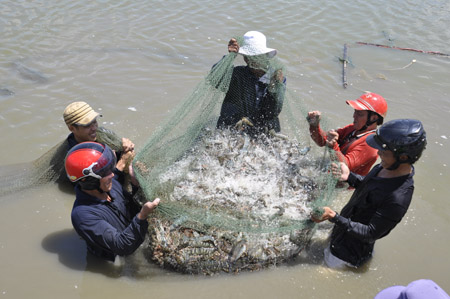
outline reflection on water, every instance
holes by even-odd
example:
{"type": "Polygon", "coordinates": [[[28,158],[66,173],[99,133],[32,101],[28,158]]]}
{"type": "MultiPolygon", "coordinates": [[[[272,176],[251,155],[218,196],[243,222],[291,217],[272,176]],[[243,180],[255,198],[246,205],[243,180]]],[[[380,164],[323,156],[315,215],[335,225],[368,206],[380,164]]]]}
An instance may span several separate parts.
{"type": "Polygon", "coordinates": [[[152,132],[192,90],[214,63],[225,54],[228,38],[258,29],[267,35],[269,47],[277,48],[279,57],[287,67],[287,84],[309,108],[322,110],[331,127],[344,126],[351,121],[352,111],[344,101],[357,98],[362,91],[368,90],[382,94],[389,101],[388,119],[407,117],[420,119],[426,128],[429,141],[426,151],[416,167],[416,188],[412,204],[404,220],[389,236],[377,242],[375,255],[367,268],[360,272],[337,272],[321,266],[320,244],[314,244],[311,249],[314,258],[300,256],[293,264],[255,273],[209,278],[186,276],[161,270],[146,261],[143,252],[105,268],[90,271],[83,244],[72,231],[70,213],[74,195],[53,185],[0,197],[0,265],[0,293],[11,297],[82,298],[96,297],[100,294],[115,298],[127,296],[198,297],[226,297],[265,298],[278,296],[315,298],[338,297],[370,298],[383,288],[393,284],[405,285],[418,278],[431,278],[449,293],[447,252],[450,210],[446,201],[450,162],[447,154],[449,146],[448,122],[450,83],[448,79],[450,59],[436,55],[358,45],[358,41],[448,53],[450,34],[448,30],[450,3],[443,1],[396,1],[381,4],[377,1],[338,2],[334,1],[279,1],[275,3],[256,3],[240,0],[221,3],[216,1],[165,1],[149,3],[145,1],[51,1],[43,2],[7,0],[0,2],[0,108],[1,147],[0,166],[33,161],[67,136],[68,132],[62,120],[62,112],[67,104],[76,100],[86,100],[103,114],[100,124],[132,139],[138,147],[143,145],[152,132]],[[347,69],[348,88],[342,89],[342,53],[344,43],[348,44],[348,56],[351,62],[347,69]],[[432,259],[418,258],[426,251],[432,259]]]}

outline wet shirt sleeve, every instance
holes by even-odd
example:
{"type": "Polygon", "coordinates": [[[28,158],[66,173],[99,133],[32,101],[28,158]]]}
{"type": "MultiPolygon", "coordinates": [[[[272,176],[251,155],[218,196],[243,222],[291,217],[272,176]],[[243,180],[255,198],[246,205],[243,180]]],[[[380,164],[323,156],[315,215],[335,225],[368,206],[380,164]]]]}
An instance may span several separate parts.
{"type": "Polygon", "coordinates": [[[111,252],[115,255],[125,256],[133,253],[143,242],[148,229],[148,224],[146,220],[140,220],[135,216],[132,220],[122,231],[117,228],[121,226],[120,219],[107,219],[112,216],[102,210],[91,209],[83,207],[80,207],[72,212],[72,223],[81,237],[90,245],[94,247],[98,247],[104,250],[111,252]]]}
{"type": "Polygon", "coordinates": [[[363,169],[367,169],[368,172],[370,168],[376,161],[377,157],[377,150],[369,146],[366,142],[367,134],[359,139],[355,140],[344,154],[339,147],[335,148],[338,158],[341,162],[345,162],[351,171],[356,172],[362,171],[363,169]]]}
{"type": "Polygon", "coordinates": [[[316,127],[310,126],[309,131],[310,131],[310,135],[313,140],[317,145],[321,147],[325,146],[326,142],[326,132],[324,132],[320,126],[320,125],[316,127]]]}
{"type": "Polygon", "coordinates": [[[349,219],[340,215],[336,216],[335,224],[345,228],[347,233],[362,241],[372,243],[376,240],[385,236],[399,223],[407,211],[411,200],[414,189],[412,185],[398,189],[393,192],[387,194],[380,190],[372,192],[370,202],[362,202],[356,207],[356,211],[349,219]]]}

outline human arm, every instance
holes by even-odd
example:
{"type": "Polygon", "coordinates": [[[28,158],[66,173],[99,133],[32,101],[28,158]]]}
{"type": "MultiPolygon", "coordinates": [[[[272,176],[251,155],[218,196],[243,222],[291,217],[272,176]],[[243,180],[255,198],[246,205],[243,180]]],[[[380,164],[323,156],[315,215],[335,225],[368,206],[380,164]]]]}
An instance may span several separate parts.
{"type": "Polygon", "coordinates": [[[239,45],[236,39],[235,38],[231,38],[228,44],[228,52],[231,52],[238,53],[239,49],[239,45]]]}
{"type": "Polygon", "coordinates": [[[124,152],[121,156],[119,161],[118,161],[116,165],[116,170],[117,168],[119,175],[119,179],[118,179],[122,184],[124,180],[124,173],[128,173],[130,177],[130,182],[135,186],[139,186],[139,183],[135,175],[133,167],[132,162],[135,156],[135,154],[134,150],[132,151],[124,152]]]}
{"type": "MultiPolygon", "coordinates": [[[[338,180],[342,182],[343,181],[348,181],[350,180],[349,184],[353,183],[355,185],[351,185],[354,187],[360,183],[364,178],[364,177],[355,174],[350,172],[348,166],[342,162],[337,163],[331,163],[331,172],[333,176],[338,180]]],[[[321,215],[318,215],[317,212],[311,214],[311,220],[317,223],[319,223],[323,221],[328,220],[334,223],[340,215],[331,208],[326,206],[322,208],[323,211],[321,215]]]]}
{"type": "Polygon", "coordinates": [[[148,222],[145,220],[141,220],[136,217],[132,218],[130,223],[122,230],[117,229],[123,225],[117,215],[109,208],[105,211],[82,208],[75,209],[72,213],[72,224],[77,232],[86,242],[89,247],[100,256],[114,260],[115,255],[125,256],[133,253],[142,243],[148,230],[148,222]]]}
{"type": "MultiPolygon", "coordinates": [[[[370,216],[352,216],[351,218],[347,218],[341,215],[336,215],[333,220],[336,225],[344,228],[347,233],[360,240],[367,242],[373,242],[387,235],[401,220],[408,208],[397,203],[392,202],[388,199],[386,204],[383,205],[376,209],[375,213],[370,213],[370,216]]],[[[364,215],[364,211],[359,213],[364,215]]],[[[406,196],[410,195],[405,194],[406,196]]]]}
{"type": "MultiPolygon", "coordinates": [[[[347,164],[351,172],[363,174],[363,175],[367,174],[372,166],[376,162],[378,155],[376,149],[369,146],[366,142],[367,134],[357,139],[352,141],[348,144],[343,144],[340,148],[338,144],[334,148],[338,160],[347,164]]],[[[341,134],[342,138],[343,138],[349,134],[347,131],[352,128],[348,127],[348,126],[336,131],[341,134]]]]}
{"type": "Polygon", "coordinates": [[[328,220],[338,226],[342,227],[347,233],[360,240],[371,243],[378,239],[383,237],[389,233],[401,220],[405,214],[412,196],[413,188],[408,188],[401,191],[387,194],[382,190],[374,191],[371,197],[377,199],[368,199],[368,203],[378,199],[379,205],[373,206],[365,204],[358,206],[358,213],[349,218],[343,216],[337,213],[328,207],[324,207],[322,215],[318,217],[312,214],[311,219],[317,223],[328,220]]]}
{"type": "Polygon", "coordinates": [[[351,187],[358,187],[365,177],[354,173],[350,171],[350,170],[346,163],[340,162],[336,163],[331,163],[331,171],[333,175],[338,181],[343,182],[348,182],[351,187]]]}
{"type": "Polygon", "coordinates": [[[123,152],[125,152],[125,153],[130,151],[134,151],[134,146],[135,146],[133,142],[131,142],[131,140],[127,138],[122,138],[122,142],[123,152]]]}
{"type": "Polygon", "coordinates": [[[152,202],[147,202],[135,216],[131,213],[131,218],[128,212],[129,210],[125,202],[113,188],[112,193],[116,198],[113,202],[104,201],[95,205],[76,205],[72,211],[71,217],[73,226],[77,232],[87,243],[96,252],[107,252],[101,255],[110,259],[111,255],[128,255],[135,251],[143,241],[148,229],[147,217],[156,207],[159,203],[159,199],[156,199],[152,202]]]}
{"type": "Polygon", "coordinates": [[[323,212],[320,216],[316,214],[312,213],[311,216],[311,220],[317,223],[324,222],[322,221],[328,220],[332,221],[332,219],[336,217],[337,213],[329,207],[324,207],[322,208],[323,212]]]}
{"type": "Polygon", "coordinates": [[[336,218],[335,223],[339,226],[341,231],[349,232],[354,237],[369,242],[387,235],[392,228],[399,223],[409,207],[412,197],[414,189],[413,174],[406,176],[391,178],[380,178],[376,176],[383,167],[380,165],[376,165],[367,176],[363,177],[350,173],[347,181],[350,183],[353,181],[358,183],[355,191],[349,201],[336,218]]]}
{"type": "Polygon", "coordinates": [[[321,112],[319,111],[310,111],[307,116],[306,118],[309,124],[309,127],[310,135],[313,140],[318,146],[322,147],[326,145],[326,133],[320,128],[321,112]]]}
{"type": "Polygon", "coordinates": [[[141,220],[145,220],[148,218],[149,214],[153,212],[153,211],[158,205],[161,199],[157,198],[152,202],[146,202],[142,207],[140,211],[136,216],[137,218],[141,220]]]}
{"type": "Polygon", "coordinates": [[[285,94],[286,88],[286,78],[283,74],[283,73],[282,69],[279,69],[275,71],[270,80],[268,88],[269,94],[271,94],[275,101],[275,109],[274,116],[277,117],[281,112],[284,101],[285,94]]]}
{"type": "MultiPolygon", "coordinates": [[[[328,220],[332,222],[335,222],[335,220],[338,215],[334,210],[329,207],[326,206],[313,213],[311,213],[311,220],[317,223],[324,222],[322,221],[328,220]],[[322,214],[319,213],[322,212],[322,214]]],[[[334,177],[340,181],[345,181],[348,179],[350,172],[347,166],[343,163],[332,163],[331,166],[331,172],[333,176],[334,177]]]]}
{"type": "Polygon", "coordinates": [[[335,150],[340,151],[338,142],[339,138],[339,133],[335,130],[331,129],[333,130],[329,130],[326,135],[326,146],[330,148],[335,150]]]}

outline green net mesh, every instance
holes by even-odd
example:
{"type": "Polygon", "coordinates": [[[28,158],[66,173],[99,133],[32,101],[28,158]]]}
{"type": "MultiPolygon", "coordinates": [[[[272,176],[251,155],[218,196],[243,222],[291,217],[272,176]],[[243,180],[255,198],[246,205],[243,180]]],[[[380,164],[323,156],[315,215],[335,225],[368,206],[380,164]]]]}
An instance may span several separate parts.
{"type": "MultiPolygon", "coordinates": [[[[70,186],[69,181],[66,176],[64,164],[64,160],[69,148],[68,140],[64,140],[52,148],[40,157],[34,161],[24,163],[5,166],[0,168],[0,196],[2,196],[28,188],[40,186],[52,182],[56,182],[70,186]]],[[[122,151],[122,139],[114,132],[100,126],[97,131],[97,142],[108,144],[113,150],[122,151]]]]}
{"type": "Polygon", "coordinates": [[[286,261],[299,253],[308,243],[314,231],[314,225],[309,214],[333,200],[336,181],[330,174],[328,167],[334,156],[329,150],[312,145],[306,120],[307,110],[295,92],[288,90],[284,81],[286,70],[279,60],[262,55],[245,60],[248,65],[259,70],[256,77],[265,74],[265,81],[263,96],[271,99],[267,106],[261,101],[260,115],[255,114],[254,107],[248,107],[256,97],[256,84],[245,65],[239,65],[237,53],[229,53],[216,64],[162,126],[157,129],[136,156],[133,165],[143,193],[141,200],[152,200],[157,197],[162,198],[157,210],[150,218],[150,241],[148,249],[149,257],[162,266],[186,273],[200,273],[209,274],[222,271],[233,272],[244,270],[253,270],[286,261]]]}
{"type": "MultiPolygon", "coordinates": [[[[309,215],[318,208],[329,204],[334,197],[336,182],[328,170],[329,162],[335,159],[332,151],[315,146],[311,140],[306,119],[307,109],[298,94],[285,86],[284,77],[289,77],[285,68],[276,57],[269,58],[265,55],[253,56],[244,63],[241,56],[231,52],[220,60],[173,113],[152,135],[134,159],[133,166],[141,187],[137,200],[144,202],[160,196],[161,202],[150,218],[149,232],[150,242],[145,251],[151,259],[162,266],[186,273],[199,273],[210,274],[223,271],[232,272],[257,269],[284,262],[296,256],[308,243],[315,229],[309,215]],[[268,104],[263,101],[259,110],[254,107],[257,87],[264,98],[270,98],[268,104]],[[257,70],[253,77],[246,64],[257,70]],[[261,78],[262,82],[256,82],[254,77],[261,78]]],[[[0,168],[0,196],[50,182],[67,181],[64,169],[64,159],[69,146],[64,140],[34,162],[0,168]]],[[[107,144],[116,151],[122,150],[122,141],[114,132],[99,127],[96,141],[107,144]]],[[[328,129],[326,121],[321,120],[322,127],[328,129]]]]}

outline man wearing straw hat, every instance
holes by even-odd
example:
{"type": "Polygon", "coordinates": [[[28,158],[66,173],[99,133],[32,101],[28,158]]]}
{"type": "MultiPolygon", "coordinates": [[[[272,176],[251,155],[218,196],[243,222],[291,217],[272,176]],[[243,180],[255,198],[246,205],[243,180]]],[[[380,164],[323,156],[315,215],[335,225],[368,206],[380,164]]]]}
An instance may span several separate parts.
{"type": "MultiPolygon", "coordinates": [[[[64,120],[68,128],[71,132],[67,139],[69,143],[70,147],[82,142],[91,141],[96,141],[97,137],[97,130],[98,126],[97,119],[98,116],[102,117],[98,112],[94,111],[90,105],[85,102],[80,101],[78,102],[74,102],[68,105],[65,109],[63,114],[64,120]]],[[[124,152],[133,151],[134,149],[134,144],[130,140],[126,138],[122,138],[122,144],[124,152]]]]}
{"type": "MultiPolygon", "coordinates": [[[[93,142],[97,141],[97,130],[98,128],[97,117],[103,116],[97,112],[88,104],[82,101],[78,101],[70,104],[65,108],[63,115],[64,120],[68,128],[71,132],[67,138],[68,147],[67,152],[76,145],[80,143],[89,141],[93,142]]],[[[120,181],[124,182],[123,173],[122,173],[128,164],[131,168],[131,163],[128,162],[134,158],[134,145],[128,138],[122,138],[122,145],[123,151],[119,152],[116,151],[117,159],[118,161],[116,167],[116,175],[120,176],[120,181]]],[[[126,169],[127,173],[130,170],[126,169]]]]}
{"type": "Polygon", "coordinates": [[[276,132],[280,132],[280,124],[278,116],[281,111],[284,99],[285,85],[286,80],[283,76],[281,69],[276,67],[272,59],[276,54],[278,50],[266,47],[266,39],[265,35],[257,31],[250,31],[244,34],[242,45],[239,45],[237,40],[233,38],[229,41],[228,47],[228,51],[243,55],[246,66],[238,66],[234,67],[229,88],[222,104],[220,116],[217,123],[217,127],[229,127],[243,122],[257,132],[274,130],[276,132]]]}

